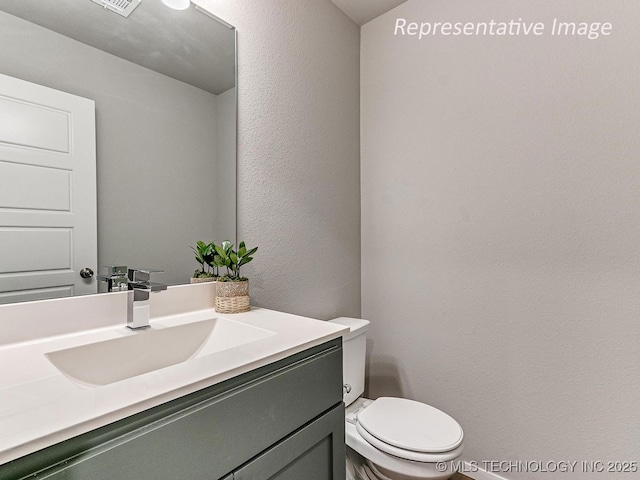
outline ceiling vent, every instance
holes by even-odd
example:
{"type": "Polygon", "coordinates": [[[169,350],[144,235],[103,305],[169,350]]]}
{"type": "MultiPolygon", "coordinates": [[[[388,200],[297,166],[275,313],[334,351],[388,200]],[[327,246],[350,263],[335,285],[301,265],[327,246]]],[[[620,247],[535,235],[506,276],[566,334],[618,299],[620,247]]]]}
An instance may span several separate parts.
{"type": "Polygon", "coordinates": [[[93,2],[98,4],[116,13],[125,17],[128,17],[135,8],[140,4],[141,0],[92,0],[93,2]]]}

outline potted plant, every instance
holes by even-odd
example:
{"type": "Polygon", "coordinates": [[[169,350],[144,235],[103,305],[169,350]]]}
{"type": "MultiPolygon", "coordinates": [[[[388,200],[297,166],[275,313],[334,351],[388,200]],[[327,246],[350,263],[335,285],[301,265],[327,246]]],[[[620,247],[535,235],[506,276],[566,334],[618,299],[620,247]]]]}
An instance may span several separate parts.
{"type": "Polygon", "coordinates": [[[237,251],[233,249],[233,243],[226,241],[219,245],[214,245],[215,253],[213,263],[220,268],[227,268],[226,274],[217,278],[216,289],[215,310],[220,313],[238,313],[250,310],[249,280],[240,274],[240,268],[248,263],[253,259],[252,255],[257,251],[258,247],[247,249],[244,242],[240,242],[237,251]]]}
{"type": "Polygon", "coordinates": [[[200,268],[196,270],[191,278],[191,283],[199,283],[215,281],[217,276],[217,268],[214,264],[215,248],[213,243],[206,243],[198,240],[195,247],[190,247],[194,252],[196,261],[200,264],[200,268]]]}

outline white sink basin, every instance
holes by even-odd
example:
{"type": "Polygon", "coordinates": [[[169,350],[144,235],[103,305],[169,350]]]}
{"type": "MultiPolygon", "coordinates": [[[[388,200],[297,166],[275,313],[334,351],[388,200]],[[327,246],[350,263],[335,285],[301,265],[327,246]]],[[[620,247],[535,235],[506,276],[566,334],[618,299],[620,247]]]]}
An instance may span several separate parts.
{"type": "Polygon", "coordinates": [[[140,331],[127,331],[123,326],[117,332],[125,336],[46,353],[48,360],[63,374],[84,385],[96,387],[106,385],[177,364],[195,358],[230,349],[274,335],[274,332],[221,318],[216,318],[161,328],[153,326],[149,329],[140,331]]]}

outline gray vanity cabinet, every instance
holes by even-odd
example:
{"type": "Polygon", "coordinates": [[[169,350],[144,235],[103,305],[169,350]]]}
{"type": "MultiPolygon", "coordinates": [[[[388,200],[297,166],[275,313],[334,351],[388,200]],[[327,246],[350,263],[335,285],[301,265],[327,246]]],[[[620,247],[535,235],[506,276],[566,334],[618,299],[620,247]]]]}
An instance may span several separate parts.
{"type": "Polygon", "coordinates": [[[342,356],[341,339],[336,339],[287,358],[74,438],[1,466],[0,475],[1,480],[43,479],[56,480],[345,480],[344,409],[342,402],[342,356]]]}

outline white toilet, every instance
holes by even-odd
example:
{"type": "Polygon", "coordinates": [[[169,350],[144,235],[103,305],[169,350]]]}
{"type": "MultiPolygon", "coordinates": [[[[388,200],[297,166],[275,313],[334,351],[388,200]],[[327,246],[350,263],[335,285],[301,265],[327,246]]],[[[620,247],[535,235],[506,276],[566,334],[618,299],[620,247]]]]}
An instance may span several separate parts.
{"type": "Polygon", "coordinates": [[[364,391],[366,337],[369,321],[360,319],[342,317],[330,321],[351,328],[343,337],[343,380],[345,385],[347,465],[347,480],[443,480],[451,477],[457,469],[457,462],[463,450],[463,430],[455,420],[440,410],[422,403],[402,398],[382,397],[372,401],[361,397],[364,391]]]}

